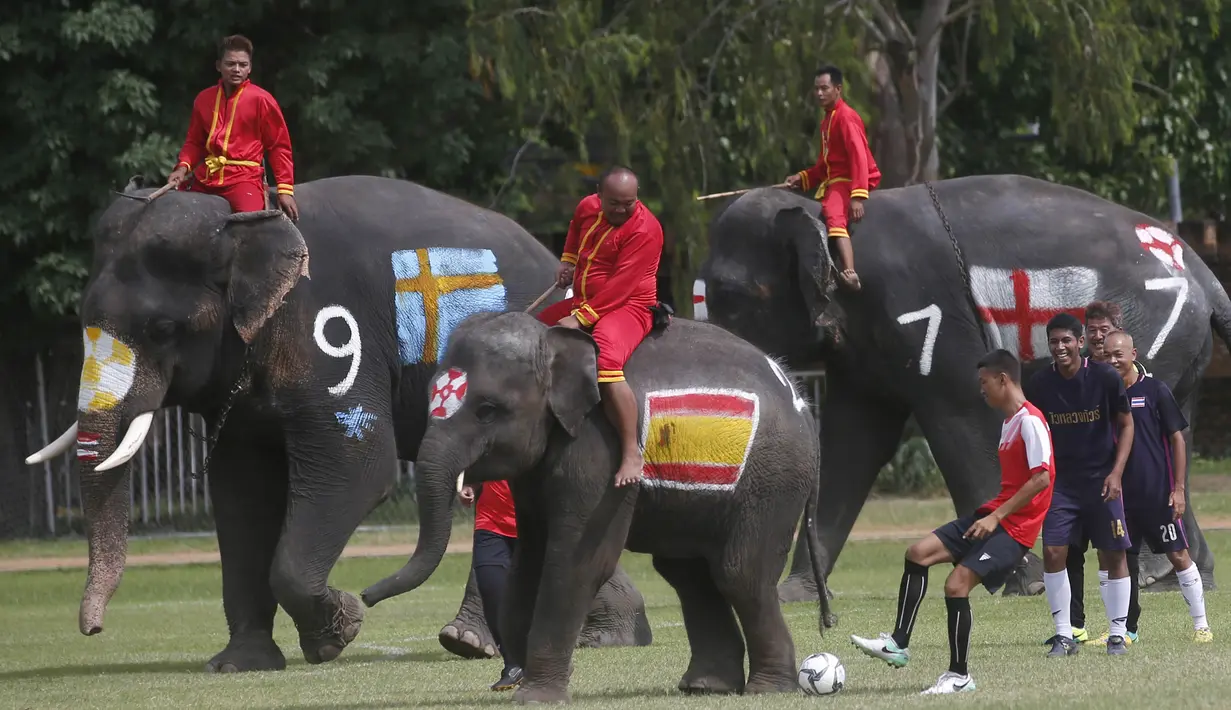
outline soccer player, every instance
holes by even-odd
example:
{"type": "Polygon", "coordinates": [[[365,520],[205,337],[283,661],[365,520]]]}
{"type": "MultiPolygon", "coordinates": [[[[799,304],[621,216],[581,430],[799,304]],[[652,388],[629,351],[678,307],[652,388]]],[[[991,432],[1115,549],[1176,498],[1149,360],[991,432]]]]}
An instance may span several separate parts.
{"type": "Polygon", "coordinates": [[[1069,612],[1071,590],[1065,570],[1070,545],[1084,532],[1098,552],[1101,568],[1109,570],[1109,581],[1099,586],[1110,625],[1106,651],[1112,656],[1126,653],[1125,628],[1131,589],[1124,552],[1132,545],[1126,528],[1121,490],[1123,472],[1132,445],[1134,429],[1123,381],[1111,366],[1080,357],[1084,341],[1082,324],[1072,314],[1060,313],[1047,323],[1048,345],[1054,363],[1033,376],[1026,387],[1026,397],[1046,415],[1054,443],[1056,479],[1050,508],[1043,524],[1044,582],[1055,628],[1048,657],[1075,656],[1078,648],[1073,636],[1069,612]]]}
{"type": "Polygon", "coordinates": [[[1041,412],[1025,398],[1020,385],[1021,363],[1003,348],[988,354],[977,364],[981,393],[987,403],[1004,415],[998,453],[1001,470],[1001,493],[971,514],[940,527],[908,549],[900,585],[895,631],[872,639],[851,635],[851,641],[866,654],[900,669],[909,661],[908,647],[919,607],[928,586],[928,567],[943,563],[955,564],[943,587],[947,609],[950,653],[950,667],[925,694],[945,694],[973,691],[976,687],[967,668],[972,619],[968,595],[980,582],[990,590],[996,589],[1037,539],[1051,500],[1054,479],[1051,437],[1041,412]]]}
{"type": "Polygon", "coordinates": [[[1145,540],[1155,553],[1167,555],[1174,568],[1195,629],[1194,642],[1211,643],[1214,636],[1207,623],[1201,575],[1190,555],[1181,517],[1185,511],[1186,451],[1183,433],[1188,425],[1169,387],[1160,380],[1140,373],[1135,367],[1137,353],[1131,335],[1123,331],[1115,331],[1107,336],[1105,347],[1110,364],[1123,378],[1135,427],[1132,450],[1123,477],[1123,493],[1127,526],[1135,548],[1145,540]]]}

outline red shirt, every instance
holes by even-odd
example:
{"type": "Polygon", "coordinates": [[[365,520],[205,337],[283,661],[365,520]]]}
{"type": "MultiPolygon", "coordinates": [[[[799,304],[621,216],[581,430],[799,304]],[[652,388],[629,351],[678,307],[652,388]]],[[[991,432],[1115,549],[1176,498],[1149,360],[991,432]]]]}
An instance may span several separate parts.
{"type": "Polygon", "coordinates": [[[575,264],[573,291],[576,307],[572,313],[583,326],[591,326],[611,311],[626,305],[653,307],[657,302],[657,275],[664,239],[660,223],[644,204],[638,201],[632,214],[624,224],[616,228],[602,215],[599,195],[593,194],[580,201],[570,222],[562,261],[575,264]]]}
{"type": "Polygon", "coordinates": [[[998,496],[978,509],[976,515],[988,515],[1016,494],[1032,475],[1040,471],[1048,471],[1049,484],[1018,510],[1002,520],[1001,524],[1013,539],[1029,548],[1033,546],[1038,537],[1052,498],[1055,476],[1053,464],[1051,435],[1043,414],[1031,402],[1027,402],[1014,415],[1004,421],[998,451],[1001,470],[1001,490],[998,496]]]}
{"type": "Polygon", "coordinates": [[[839,99],[834,108],[826,113],[820,124],[821,148],[815,165],[798,173],[801,179],[800,188],[806,191],[816,186],[818,199],[823,195],[825,186],[837,182],[852,182],[850,197],[867,199],[869,190],[878,186],[881,175],[869,147],[864,124],[858,113],[843,100],[839,99]]]}
{"type": "Polygon", "coordinates": [[[267,151],[279,194],[293,195],[294,179],[290,136],[280,108],[273,95],[246,79],[228,100],[221,82],[200,92],[194,101],[187,136],[179,155],[176,167],[183,165],[192,169],[195,178],[201,185],[216,187],[243,182],[264,182],[264,170],[261,161],[267,151]]]}
{"type": "Polygon", "coordinates": [[[489,531],[503,536],[515,538],[517,536],[514,503],[506,480],[484,482],[476,504],[475,529],[489,531]]]}

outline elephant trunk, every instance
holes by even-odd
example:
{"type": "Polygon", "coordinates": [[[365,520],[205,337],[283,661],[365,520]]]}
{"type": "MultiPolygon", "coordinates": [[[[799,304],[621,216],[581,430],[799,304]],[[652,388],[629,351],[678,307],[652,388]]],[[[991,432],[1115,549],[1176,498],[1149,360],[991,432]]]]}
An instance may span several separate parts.
{"type": "Polygon", "coordinates": [[[423,584],[437,568],[446,551],[452,527],[452,509],[456,483],[468,464],[478,458],[477,453],[467,461],[461,461],[455,456],[443,455],[447,448],[440,436],[434,436],[430,430],[421,447],[419,459],[415,463],[420,518],[419,535],[416,549],[405,565],[396,573],[370,586],[360,595],[367,606],[371,607],[383,600],[412,590],[423,584]]]}
{"type": "Polygon", "coordinates": [[[122,440],[116,445],[118,431],[111,416],[82,416],[78,437],[78,457],[81,462],[81,488],[89,546],[89,564],[87,580],[79,612],[79,630],[86,635],[95,635],[103,630],[102,621],[107,605],[120,583],[125,566],[130,510],[129,488],[130,460],[143,443],[152,422],[153,412],[146,412],[137,416],[126,429],[122,440]],[[102,434],[90,433],[102,430],[102,434]]]}

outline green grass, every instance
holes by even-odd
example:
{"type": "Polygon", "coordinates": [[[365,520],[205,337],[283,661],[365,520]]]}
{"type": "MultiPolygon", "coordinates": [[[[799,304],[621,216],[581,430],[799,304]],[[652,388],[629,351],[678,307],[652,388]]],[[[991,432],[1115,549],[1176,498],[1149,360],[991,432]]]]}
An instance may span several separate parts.
{"type": "MultiPolygon", "coordinates": [[[[499,676],[499,661],[463,661],[441,650],[434,635],[455,613],[468,569],[468,554],[450,554],[426,586],[369,610],[361,636],[336,662],[319,666],[304,664],[290,620],[280,612],[275,636],[290,661],[286,672],[217,676],[202,673],[203,663],[227,642],[220,597],[220,572],[216,565],[129,568],[107,615],[105,633],[88,639],[76,631],[77,606],[84,576],[76,570],[3,574],[0,582],[0,683],[6,708],[154,707],[159,708],[346,708],[482,706],[508,702],[510,696],[485,690],[499,676]]],[[[1224,707],[1231,692],[1231,677],[1225,672],[1231,603],[1223,592],[1208,592],[1207,607],[1217,637],[1213,646],[1192,646],[1190,621],[1179,593],[1143,594],[1142,641],[1116,660],[1088,646],[1074,659],[1045,660],[1041,641],[1052,634],[1044,597],[1004,598],[975,593],[971,670],[980,689],[969,696],[929,701],[916,696],[946,668],[947,656],[942,588],[945,571],[937,568],[919,618],[909,667],[897,671],[861,655],[846,641],[849,633],[868,635],[891,629],[903,549],[903,542],[848,543],[831,580],[840,624],[823,639],[817,635],[815,604],[790,604],[784,608],[799,657],[822,650],[838,653],[847,667],[847,687],[838,697],[819,699],[800,694],[762,698],[685,698],[674,688],[688,661],[688,647],[676,598],[643,556],[626,553],[621,560],[645,596],[656,639],[650,648],[577,651],[571,687],[574,703],[601,707],[794,707],[875,708],[960,703],[1022,708],[1074,705],[1115,708],[1157,706],[1160,691],[1174,708],[1224,707]]],[[[398,567],[398,558],[342,559],[332,575],[331,584],[355,592],[398,567]]],[[[1103,631],[1094,565],[1086,565],[1091,577],[1086,589],[1094,636],[1103,631]]],[[[1219,560],[1231,555],[1231,532],[1213,532],[1207,537],[1219,560]]]]}

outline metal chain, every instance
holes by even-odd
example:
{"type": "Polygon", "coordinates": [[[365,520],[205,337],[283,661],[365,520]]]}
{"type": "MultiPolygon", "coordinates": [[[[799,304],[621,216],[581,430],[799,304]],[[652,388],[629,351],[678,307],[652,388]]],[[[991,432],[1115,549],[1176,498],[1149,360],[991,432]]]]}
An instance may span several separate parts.
{"type": "Polygon", "coordinates": [[[201,480],[208,472],[213,450],[217,443],[220,433],[229,413],[235,402],[238,395],[250,385],[251,375],[251,344],[245,346],[243,360],[240,373],[228,396],[219,412],[218,419],[212,436],[203,436],[188,426],[188,431],[193,437],[207,444],[206,455],[200,470],[192,472],[192,479],[201,480]]]}
{"type": "MultiPolygon", "coordinates": [[[[978,318],[979,308],[974,298],[969,272],[958,242],[943,210],[937,195],[930,181],[923,181],[930,194],[933,205],[939,216],[951,242],[959,270],[963,280],[964,292],[978,326],[978,318]]],[[[992,346],[985,328],[979,326],[978,330],[986,350],[991,350],[992,346]]]]}

